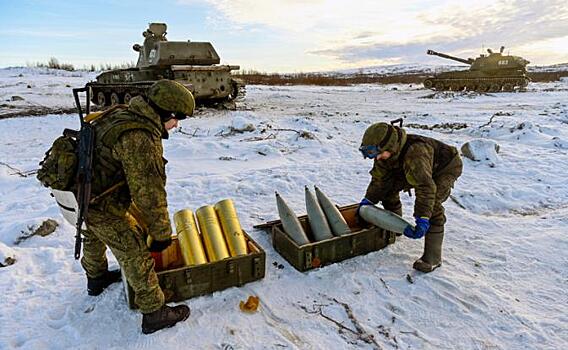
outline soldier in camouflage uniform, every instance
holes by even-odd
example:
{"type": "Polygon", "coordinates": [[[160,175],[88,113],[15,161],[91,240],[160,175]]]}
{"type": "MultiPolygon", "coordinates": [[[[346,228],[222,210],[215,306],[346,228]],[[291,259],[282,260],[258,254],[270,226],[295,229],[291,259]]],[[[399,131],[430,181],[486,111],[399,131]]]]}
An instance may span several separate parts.
{"type": "Polygon", "coordinates": [[[117,106],[93,122],[96,138],[93,165],[92,196],[95,200],[89,207],[83,252],[81,263],[88,277],[88,291],[90,295],[99,295],[108,285],[120,279],[119,271],[107,271],[106,246],[110,249],[118,261],[124,274],[135,293],[135,301],[143,314],[142,331],[147,334],[172,325],[189,317],[189,308],[184,305],[169,307],[164,304],[164,296],[160,287],[150,252],[160,252],[170,245],[172,231],[167,208],[165,185],[166,181],[165,168],[166,161],[163,157],[162,139],[168,139],[168,130],[177,126],[178,121],[193,113],[195,104],[192,94],[181,84],[168,80],[157,81],[149,90],[147,99],[141,96],[133,97],[128,106],[117,106]],[[151,245],[147,247],[146,240],[148,234],[152,239],[151,245]]]}
{"type": "Polygon", "coordinates": [[[399,195],[399,191],[409,191],[414,187],[416,197],[414,206],[415,228],[407,227],[404,232],[405,236],[415,239],[425,237],[424,254],[412,265],[416,269],[426,273],[432,271],[441,265],[445,218],[443,203],[449,196],[455,182],[462,172],[462,161],[456,148],[434,139],[418,135],[406,134],[404,129],[385,123],[377,123],[372,125],[365,131],[361,145],[360,150],[365,158],[374,159],[374,166],[371,171],[372,179],[367,189],[365,197],[360,205],[374,204],[381,202],[384,208],[402,216],[402,207],[399,195]]]}

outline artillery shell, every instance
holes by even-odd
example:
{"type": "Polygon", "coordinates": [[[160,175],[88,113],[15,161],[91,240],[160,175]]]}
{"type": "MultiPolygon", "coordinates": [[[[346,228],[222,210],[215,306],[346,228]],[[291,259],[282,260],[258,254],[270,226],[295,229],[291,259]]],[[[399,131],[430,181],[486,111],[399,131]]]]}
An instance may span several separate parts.
{"type": "Polygon", "coordinates": [[[359,211],[359,215],[366,221],[376,226],[392,232],[402,233],[406,227],[410,225],[414,229],[415,225],[394,213],[390,211],[378,207],[374,205],[362,205],[359,211]]]}
{"type": "Polygon", "coordinates": [[[299,245],[304,245],[310,242],[297,216],[276,191],[276,201],[279,214],[282,224],[285,233],[293,240],[299,245]]]}
{"type": "Polygon", "coordinates": [[[218,219],[213,206],[207,205],[197,209],[196,214],[198,220],[198,224],[202,234],[209,262],[213,262],[230,257],[218,219]]]}
{"type": "Polygon", "coordinates": [[[247,245],[237,213],[232,200],[230,198],[217,202],[214,207],[220,222],[231,256],[247,255],[247,245]]]}
{"type": "Polygon", "coordinates": [[[201,235],[199,233],[195,220],[193,212],[187,208],[174,213],[174,221],[184,263],[189,266],[207,263],[207,260],[203,246],[201,235]]]}
{"type": "Polygon", "coordinates": [[[345,219],[342,215],[339,210],[327,196],[315,185],[315,190],[316,196],[320,205],[323,210],[332,231],[335,236],[339,236],[351,233],[351,231],[345,219]]]}
{"type": "Polygon", "coordinates": [[[308,186],[305,186],[305,197],[307,213],[311,229],[313,235],[317,241],[321,241],[327,239],[334,238],[324,213],[318,202],[311,191],[309,190],[308,186]]]}

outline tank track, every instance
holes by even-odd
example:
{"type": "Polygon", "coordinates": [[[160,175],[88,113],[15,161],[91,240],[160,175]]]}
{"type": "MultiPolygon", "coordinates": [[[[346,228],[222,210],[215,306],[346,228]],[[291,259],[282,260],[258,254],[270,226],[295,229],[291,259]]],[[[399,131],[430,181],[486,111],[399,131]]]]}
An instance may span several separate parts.
{"type": "Polygon", "coordinates": [[[424,82],[424,87],[430,89],[437,91],[463,91],[490,92],[510,92],[523,89],[527,86],[530,81],[528,77],[521,76],[521,77],[484,78],[427,78],[424,82]]]}
{"type": "Polygon", "coordinates": [[[88,83],[85,85],[91,89],[91,102],[100,107],[104,107],[123,103],[128,104],[132,97],[140,95],[145,96],[147,90],[155,81],[149,81],[147,82],[143,82],[119,84],[104,84],[93,82],[88,83]]]}
{"type": "MultiPolygon", "coordinates": [[[[106,84],[94,82],[87,83],[86,86],[91,88],[91,102],[101,108],[117,104],[128,104],[131,98],[140,95],[145,96],[147,89],[156,81],[143,81],[145,82],[127,83],[122,83],[106,84]]],[[[204,104],[214,104],[226,101],[240,101],[244,99],[246,92],[246,88],[244,82],[238,79],[233,79],[231,88],[232,90],[227,98],[221,99],[213,99],[210,101],[197,101],[198,103],[202,102],[204,104]]]]}
{"type": "Polygon", "coordinates": [[[229,100],[239,101],[239,102],[243,100],[246,94],[246,88],[244,80],[232,78],[231,87],[231,93],[229,97],[229,100]]]}

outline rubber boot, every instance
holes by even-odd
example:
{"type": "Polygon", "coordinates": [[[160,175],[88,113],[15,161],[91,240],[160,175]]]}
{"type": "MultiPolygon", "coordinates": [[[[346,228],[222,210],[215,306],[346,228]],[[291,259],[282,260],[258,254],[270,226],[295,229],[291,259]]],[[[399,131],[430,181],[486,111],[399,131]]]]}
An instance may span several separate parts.
{"type": "Polygon", "coordinates": [[[190,310],[188,306],[184,305],[180,305],[172,307],[165,305],[156,311],[149,313],[143,314],[142,327],[142,332],[145,334],[150,334],[162,329],[172,327],[178,322],[186,320],[190,314],[190,310]]]}
{"type": "Polygon", "coordinates": [[[98,296],[110,285],[121,280],[121,274],[120,270],[113,270],[111,271],[106,271],[101,277],[95,278],[87,278],[87,289],[88,295],[93,296],[98,296]]]}
{"type": "Polygon", "coordinates": [[[441,266],[442,258],[442,246],[444,234],[443,232],[437,233],[430,232],[425,235],[425,243],[424,252],[421,258],[416,261],[413,265],[413,268],[422,272],[427,273],[432,271],[441,266]]]}

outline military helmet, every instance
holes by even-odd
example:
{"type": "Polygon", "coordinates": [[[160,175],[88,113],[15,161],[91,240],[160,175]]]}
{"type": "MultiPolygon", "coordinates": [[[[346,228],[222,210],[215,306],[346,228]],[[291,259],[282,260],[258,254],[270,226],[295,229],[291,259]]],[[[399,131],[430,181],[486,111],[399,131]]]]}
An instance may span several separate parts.
{"type": "Polygon", "coordinates": [[[406,139],[406,133],[401,128],[383,122],[373,124],[366,129],[362,139],[361,146],[369,146],[373,145],[378,147],[379,150],[386,150],[392,152],[398,152],[400,148],[406,139]]]}
{"type": "Polygon", "coordinates": [[[188,116],[192,116],[195,106],[195,101],[191,92],[183,85],[175,81],[163,79],[154,83],[149,89],[147,94],[150,104],[160,115],[163,121],[167,121],[166,119],[176,118],[177,119],[184,119],[188,116]]]}

